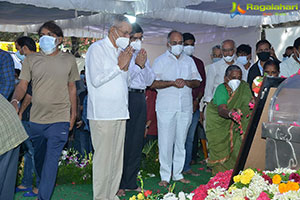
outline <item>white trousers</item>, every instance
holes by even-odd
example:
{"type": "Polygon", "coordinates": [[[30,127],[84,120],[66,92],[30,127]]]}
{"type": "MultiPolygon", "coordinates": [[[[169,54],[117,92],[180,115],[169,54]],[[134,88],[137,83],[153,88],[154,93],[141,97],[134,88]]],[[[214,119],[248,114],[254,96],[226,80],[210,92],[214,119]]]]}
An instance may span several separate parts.
{"type": "Polygon", "coordinates": [[[116,194],[119,188],[120,183],[122,174],[123,166],[124,142],[125,136],[125,132],[126,120],[89,120],[90,124],[92,143],[94,148],[93,165],[93,192],[94,200],[120,200],[116,194]]]}
{"type": "Polygon", "coordinates": [[[159,158],[160,164],[160,172],[161,180],[164,181],[170,182],[171,176],[174,181],[179,180],[183,178],[182,172],[184,165],[186,152],[185,151],[185,144],[188,131],[192,118],[192,113],[180,112],[173,112],[157,111],[158,133],[159,158]]]}

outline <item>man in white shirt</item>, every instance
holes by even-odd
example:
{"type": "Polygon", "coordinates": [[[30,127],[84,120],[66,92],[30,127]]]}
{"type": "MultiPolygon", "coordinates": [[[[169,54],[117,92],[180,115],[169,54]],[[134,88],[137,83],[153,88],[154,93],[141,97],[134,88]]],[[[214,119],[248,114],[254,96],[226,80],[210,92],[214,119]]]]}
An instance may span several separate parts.
{"type": "Polygon", "coordinates": [[[237,47],[237,53],[236,51],[237,58],[236,62],[241,64],[242,65],[245,73],[242,74],[243,80],[247,80],[248,75],[248,71],[252,65],[251,61],[252,57],[252,49],[250,45],[246,44],[242,44],[237,47]]]}
{"type": "Polygon", "coordinates": [[[126,128],[124,150],[124,158],[122,180],[121,178],[120,188],[118,192],[118,196],[125,196],[125,190],[141,191],[141,189],[137,184],[137,176],[140,168],[143,145],[144,135],[146,124],[147,115],[146,110],[146,104],[145,93],[146,87],[151,85],[155,79],[155,75],[147,59],[147,52],[141,48],[141,44],[143,39],[143,31],[141,27],[135,22],[132,26],[132,31],[130,35],[130,46],[133,46],[134,52],[130,63],[128,72],[130,77],[129,82],[128,88],[129,92],[129,110],[130,118],[128,121],[127,119],[126,128]]]}
{"type": "Polygon", "coordinates": [[[280,64],[280,76],[289,77],[294,74],[295,74],[299,71],[300,67],[300,37],[294,41],[294,46],[293,44],[294,50],[294,54],[287,59],[281,63],[280,64]]]}
{"type": "Polygon", "coordinates": [[[127,83],[128,79],[127,74],[128,68],[133,51],[132,47],[128,47],[129,43],[129,39],[132,28],[127,18],[121,15],[117,15],[107,37],[92,44],[89,48],[86,57],[86,79],[88,91],[88,99],[87,118],[89,119],[92,141],[94,149],[93,166],[93,190],[94,200],[106,199],[110,200],[119,198],[116,195],[119,188],[122,173],[123,163],[123,156],[126,120],[129,118],[128,105],[128,87],[127,83]]]}
{"type": "MultiPolygon", "coordinates": [[[[242,69],[244,69],[244,67],[234,59],[236,50],[235,43],[233,40],[225,40],[224,42],[223,40],[221,47],[222,49],[223,59],[210,65],[206,67],[206,78],[207,76],[205,91],[203,101],[209,103],[212,99],[215,91],[218,85],[224,82],[224,78],[225,72],[228,66],[233,65],[233,64],[238,66],[242,69]]],[[[245,73],[245,70],[242,70],[242,73],[245,73]]]]}
{"type": "Polygon", "coordinates": [[[199,87],[200,83],[202,79],[192,58],[182,53],[183,47],[183,40],[182,33],[175,31],[171,31],[168,35],[168,42],[167,44],[168,50],[163,54],[154,60],[153,69],[156,76],[156,79],[152,85],[152,87],[157,89],[156,109],[158,126],[158,140],[159,150],[160,172],[161,179],[160,186],[167,186],[171,178],[175,181],[179,181],[183,183],[189,183],[189,180],[184,179],[182,172],[185,160],[185,143],[189,126],[191,122],[193,110],[192,88],[199,87]]]}

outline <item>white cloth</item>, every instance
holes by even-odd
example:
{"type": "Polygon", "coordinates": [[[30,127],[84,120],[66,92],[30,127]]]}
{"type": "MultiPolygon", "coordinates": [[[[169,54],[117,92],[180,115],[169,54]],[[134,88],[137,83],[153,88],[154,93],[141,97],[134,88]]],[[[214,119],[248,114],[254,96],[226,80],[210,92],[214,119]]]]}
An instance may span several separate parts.
{"type": "Polygon", "coordinates": [[[86,57],[86,79],[88,91],[87,118],[93,120],[114,120],[127,119],[129,118],[128,105],[128,79],[127,75],[128,73],[121,70],[118,65],[118,52],[111,42],[107,36],[105,38],[94,43],[89,47],[86,57]]]}
{"type": "Polygon", "coordinates": [[[174,181],[179,180],[183,178],[182,172],[184,165],[186,152],[185,149],[185,144],[188,130],[191,123],[192,117],[192,113],[186,112],[173,112],[157,111],[158,133],[159,158],[160,166],[160,172],[161,180],[169,182],[171,178],[171,174],[173,174],[172,178],[174,181]],[[171,172],[173,168],[173,173],[171,172]]]}
{"type": "MultiPolygon", "coordinates": [[[[192,58],[182,53],[178,60],[173,54],[167,51],[157,58],[155,60],[152,68],[156,76],[156,80],[169,81],[174,81],[177,79],[181,78],[185,80],[196,80],[203,81],[198,71],[194,61],[192,58]]],[[[188,112],[192,113],[192,88],[185,86],[183,88],[169,87],[162,89],[157,89],[156,111],[173,111],[188,112]]]]}
{"type": "MultiPolygon", "coordinates": [[[[224,82],[225,71],[229,65],[223,60],[225,59],[221,59],[220,61],[213,63],[212,64],[207,66],[206,69],[206,78],[207,76],[205,90],[203,100],[205,102],[210,102],[212,99],[215,91],[218,86],[219,85],[224,82]]],[[[233,64],[238,66],[241,68],[242,72],[242,74],[246,74],[246,70],[245,70],[244,66],[239,63],[236,63],[236,60],[233,64]]],[[[242,80],[247,81],[247,76],[242,75],[242,80]]]]}
{"type": "Polygon", "coordinates": [[[129,84],[129,88],[138,89],[146,89],[146,87],[151,85],[153,82],[155,78],[155,75],[151,67],[150,66],[148,58],[145,64],[145,66],[142,70],[138,65],[135,64],[135,60],[138,54],[138,52],[134,52],[129,67],[129,73],[130,79],[129,84]]]}
{"type": "Polygon", "coordinates": [[[297,73],[300,68],[300,65],[293,57],[292,55],[291,57],[284,61],[280,63],[280,76],[289,77],[294,74],[297,73]]]}

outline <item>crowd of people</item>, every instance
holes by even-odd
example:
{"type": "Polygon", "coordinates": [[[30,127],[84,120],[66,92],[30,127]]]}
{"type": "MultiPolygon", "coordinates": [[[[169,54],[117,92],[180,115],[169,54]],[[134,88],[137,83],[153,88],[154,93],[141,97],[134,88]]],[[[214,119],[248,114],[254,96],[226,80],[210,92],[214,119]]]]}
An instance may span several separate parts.
{"type": "MultiPolygon", "coordinates": [[[[206,161],[213,174],[233,168],[249,121],[250,108],[249,103],[255,101],[252,89],[253,81],[259,76],[277,77],[281,76],[288,77],[300,69],[300,38],[296,39],[293,46],[287,48],[282,62],[278,60],[270,42],[264,39],[257,42],[256,47],[257,62],[252,63],[252,47],[244,43],[237,47],[233,40],[227,39],[212,48],[211,55],[212,64],[206,65],[194,55],[196,38],[190,33],[184,33],[174,30],[167,35],[167,50],[155,59],[151,67],[147,55],[147,51],[141,47],[144,36],[142,27],[138,23],[131,24],[125,16],[117,15],[114,19],[107,36],[91,45],[86,54],[85,70],[79,73],[74,55],[59,50],[59,46],[63,41],[63,30],[52,21],[44,23],[38,31],[39,36],[40,52],[36,52],[35,42],[29,37],[24,36],[16,40],[17,56],[22,61],[22,69],[19,75],[15,76],[14,64],[10,54],[0,49],[0,122],[0,168],[5,170],[0,170],[0,199],[12,200],[15,192],[26,191],[25,197],[36,197],[40,200],[50,200],[54,189],[59,159],[68,139],[70,132],[74,133],[74,146],[82,156],[93,151],[93,195],[95,200],[104,199],[118,199],[118,196],[125,196],[126,191],[141,191],[136,181],[140,166],[143,146],[147,140],[158,139],[160,171],[160,186],[167,187],[171,180],[186,184],[191,182],[184,175],[200,176],[190,168],[195,159],[199,140],[198,132],[202,133],[200,138],[207,140],[209,155],[206,161]],[[15,188],[20,143],[26,148],[24,156],[24,173],[21,184],[15,188]],[[37,182],[33,188],[33,173],[37,182]]],[[[201,142],[204,147],[207,142],[201,142]]]]}

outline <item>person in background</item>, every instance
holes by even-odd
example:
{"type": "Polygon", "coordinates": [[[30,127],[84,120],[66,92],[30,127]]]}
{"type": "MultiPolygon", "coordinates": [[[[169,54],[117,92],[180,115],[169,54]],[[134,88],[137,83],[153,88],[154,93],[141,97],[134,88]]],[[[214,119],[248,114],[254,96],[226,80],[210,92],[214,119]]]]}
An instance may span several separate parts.
{"type": "Polygon", "coordinates": [[[157,91],[154,89],[149,88],[151,87],[147,87],[146,92],[146,96],[147,114],[147,119],[144,136],[144,145],[150,141],[158,140],[157,139],[158,132],[157,129],[157,118],[155,110],[155,104],[157,95],[157,91]]]}
{"type": "Polygon", "coordinates": [[[141,48],[143,37],[143,30],[139,24],[136,23],[132,24],[132,31],[130,35],[130,46],[133,46],[134,52],[130,62],[128,72],[129,70],[130,81],[128,87],[129,94],[128,101],[129,113],[130,119],[126,123],[126,128],[124,150],[124,157],[122,179],[121,178],[120,188],[118,192],[118,196],[125,196],[125,190],[130,191],[141,191],[141,189],[137,184],[137,176],[140,168],[143,145],[144,135],[146,123],[147,116],[146,111],[146,104],[145,93],[146,87],[151,85],[155,79],[155,75],[150,66],[149,62],[147,58],[147,53],[145,49],[141,48]]]}
{"type": "Polygon", "coordinates": [[[207,114],[206,134],[208,141],[209,157],[208,164],[212,169],[212,173],[214,174],[232,169],[234,167],[240,148],[244,132],[246,131],[248,122],[250,118],[246,116],[250,113],[249,103],[252,99],[252,94],[248,84],[242,80],[242,71],[240,67],[235,65],[231,65],[225,70],[224,82],[217,87],[212,100],[208,105],[206,114],[207,114]]]}
{"type": "Polygon", "coordinates": [[[108,36],[92,44],[89,48],[86,57],[86,81],[88,90],[87,115],[89,122],[91,132],[92,142],[94,148],[93,163],[93,190],[94,200],[107,199],[119,199],[117,195],[119,188],[122,175],[124,148],[126,121],[129,117],[128,104],[128,68],[133,52],[133,48],[129,45],[130,35],[132,27],[127,18],[122,15],[116,15],[113,24],[109,30],[108,36]]]}
{"type": "Polygon", "coordinates": [[[174,30],[168,34],[167,41],[168,50],[154,61],[153,68],[156,78],[151,87],[157,89],[156,110],[158,125],[158,142],[159,150],[160,172],[161,180],[159,183],[160,186],[166,187],[169,183],[171,176],[174,181],[179,181],[183,183],[189,183],[191,182],[183,177],[182,172],[185,160],[185,143],[189,126],[191,122],[193,110],[192,99],[192,88],[199,87],[202,80],[194,61],[191,57],[182,53],[183,49],[183,38],[182,33],[174,30]]]}
{"type": "Polygon", "coordinates": [[[289,77],[294,74],[296,74],[300,68],[300,37],[299,37],[294,41],[293,48],[293,55],[289,58],[280,64],[280,76],[289,77]]]}
{"type": "Polygon", "coordinates": [[[19,154],[20,144],[28,138],[28,136],[17,115],[13,107],[6,99],[1,93],[0,96],[0,119],[1,123],[0,130],[0,187],[0,200],[14,200],[14,192],[16,181],[19,154]]]}
{"type": "Polygon", "coordinates": [[[21,70],[19,69],[15,69],[15,87],[19,82],[19,76],[21,72],[21,70]]]}
{"type": "Polygon", "coordinates": [[[281,62],[271,56],[272,48],[271,43],[267,40],[261,40],[256,43],[256,55],[257,55],[259,60],[251,66],[248,72],[248,74],[247,81],[252,91],[252,84],[254,79],[258,76],[263,76],[263,67],[266,61],[270,59],[270,58],[274,60],[274,61],[279,63],[281,62]]]}
{"type": "Polygon", "coordinates": [[[52,21],[48,21],[39,28],[38,33],[40,37],[39,42],[41,50],[40,52],[27,55],[22,65],[22,70],[20,76],[20,82],[16,88],[11,102],[18,113],[19,109],[18,104],[22,100],[28,88],[30,81],[32,86],[32,106],[30,112],[30,138],[33,142],[35,163],[36,170],[40,180],[38,195],[38,199],[50,200],[55,186],[58,167],[58,161],[61,155],[62,150],[67,141],[69,130],[71,130],[75,122],[76,116],[76,90],[75,81],[80,79],[75,58],[73,55],[61,51],[58,47],[63,41],[63,33],[61,28],[52,21]]]}
{"type": "Polygon", "coordinates": [[[294,47],[293,46],[289,46],[285,49],[285,53],[281,56],[283,56],[283,58],[282,62],[288,59],[289,57],[290,59],[290,57],[294,52],[294,47]]]}
{"type": "MultiPolygon", "coordinates": [[[[25,197],[30,197],[37,196],[38,190],[39,181],[39,177],[36,172],[34,162],[34,151],[31,139],[27,139],[23,144],[26,150],[24,156],[24,172],[22,180],[20,185],[16,187],[16,192],[28,191],[22,195],[25,197]],[[33,176],[34,172],[36,176],[36,188],[32,188],[33,186],[33,176]]],[[[31,105],[32,93],[32,88],[30,82],[24,98],[21,102],[21,105],[19,111],[19,117],[22,121],[22,123],[28,135],[30,136],[30,121],[29,123],[31,105]]],[[[36,45],[33,39],[26,36],[18,38],[15,42],[16,48],[18,50],[16,54],[23,64],[24,59],[29,55],[36,52],[36,45]]]]}
{"type": "Polygon", "coordinates": [[[251,51],[252,53],[252,49],[250,45],[244,44],[240,44],[242,45],[238,46],[236,54],[237,54],[237,63],[239,63],[243,65],[245,70],[243,74],[243,80],[247,80],[248,73],[249,69],[252,64],[251,62],[252,56],[251,51]]]}
{"type": "Polygon", "coordinates": [[[15,87],[15,73],[14,62],[10,54],[7,52],[0,49],[0,94],[2,94],[6,99],[10,99],[15,87]]]}
{"type": "Polygon", "coordinates": [[[264,74],[266,74],[270,77],[278,77],[280,72],[280,65],[279,67],[278,62],[276,62],[273,60],[269,60],[264,64],[263,68],[264,72],[264,74]]]}
{"type": "Polygon", "coordinates": [[[220,45],[216,45],[212,47],[211,55],[210,55],[212,62],[213,63],[214,63],[222,59],[223,55],[222,54],[221,47],[220,45]]]}
{"type": "Polygon", "coordinates": [[[202,80],[199,87],[194,88],[192,89],[193,103],[193,115],[191,124],[189,128],[187,136],[185,145],[186,153],[185,162],[183,170],[183,174],[189,174],[193,176],[197,176],[201,175],[197,173],[192,170],[190,164],[192,160],[192,155],[193,143],[196,130],[199,120],[200,117],[199,104],[203,96],[204,92],[205,84],[206,80],[206,76],[204,67],[204,63],[198,58],[194,56],[193,57],[195,42],[195,36],[190,33],[184,33],[183,36],[184,45],[184,49],[183,50],[185,54],[191,57],[194,61],[196,65],[198,71],[201,76],[202,80]]]}

